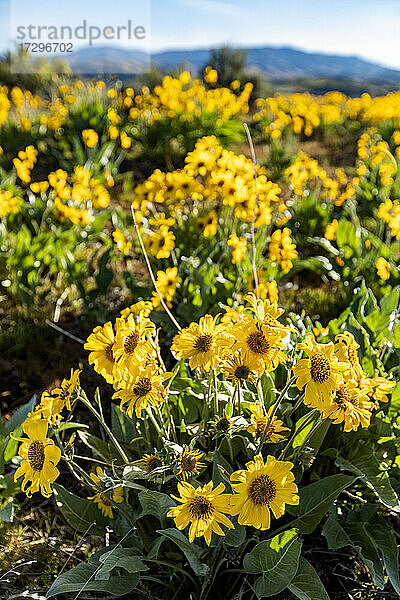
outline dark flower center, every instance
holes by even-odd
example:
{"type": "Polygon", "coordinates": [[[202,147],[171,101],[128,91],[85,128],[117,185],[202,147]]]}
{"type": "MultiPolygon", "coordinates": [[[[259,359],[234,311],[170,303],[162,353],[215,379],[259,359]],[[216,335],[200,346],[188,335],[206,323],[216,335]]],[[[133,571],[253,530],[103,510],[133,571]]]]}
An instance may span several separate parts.
{"type": "Polygon", "coordinates": [[[196,468],[197,463],[197,459],[194,455],[190,454],[187,454],[181,458],[181,466],[182,470],[189,472],[194,471],[196,468]]]}
{"type": "Polygon", "coordinates": [[[105,355],[107,359],[111,362],[114,362],[113,351],[113,344],[108,344],[105,348],[105,355]]]}
{"type": "Polygon", "coordinates": [[[259,505],[267,505],[275,498],[276,494],[276,484],[272,481],[268,475],[263,474],[255,478],[250,485],[248,493],[251,500],[254,504],[259,505]]]}
{"type": "Polygon", "coordinates": [[[243,380],[247,380],[249,376],[251,371],[250,370],[246,365],[241,365],[236,368],[235,373],[235,377],[238,379],[243,380]]]}
{"type": "Polygon", "coordinates": [[[216,424],[216,428],[217,430],[225,432],[229,430],[231,426],[231,424],[229,420],[225,417],[222,417],[216,424]]]}
{"type": "Polygon", "coordinates": [[[35,440],[30,445],[28,451],[28,460],[33,470],[38,471],[42,470],[45,458],[44,445],[41,441],[35,440]]]}
{"type": "Polygon", "coordinates": [[[262,331],[257,330],[252,332],[247,338],[247,344],[251,351],[257,354],[266,354],[271,347],[269,343],[265,337],[262,331]]]}
{"type": "Polygon", "coordinates": [[[206,335],[199,336],[195,341],[194,346],[194,350],[201,352],[205,352],[209,351],[212,345],[212,339],[213,339],[211,334],[204,334],[206,335]]]}
{"type": "Polygon", "coordinates": [[[311,377],[315,382],[320,383],[324,383],[329,378],[331,373],[329,360],[325,354],[321,352],[314,355],[311,360],[311,377]]]}
{"type": "Polygon", "coordinates": [[[135,395],[142,397],[147,395],[151,390],[152,389],[152,385],[151,380],[147,377],[141,377],[133,388],[135,395]]]}
{"type": "Polygon", "coordinates": [[[150,472],[157,468],[162,466],[162,460],[157,457],[153,457],[149,459],[147,463],[147,468],[148,472],[150,472]]]}
{"type": "Polygon", "coordinates": [[[188,506],[189,511],[192,518],[199,519],[210,519],[214,512],[214,508],[210,500],[205,496],[199,495],[191,500],[188,506]]]}
{"type": "Polygon", "coordinates": [[[124,349],[127,354],[129,354],[133,353],[137,346],[139,341],[139,334],[136,332],[132,332],[126,337],[124,345],[124,349]]]}
{"type": "Polygon", "coordinates": [[[352,398],[351,394],[350,393],[345,384],[342,384],[336,392],[335,398],[334,399],[335,403],[339,405],[341,407],[346,407],[346,405],[351,404],[358,406],[359,402],[358,404],[357,398],[352,398]]]}

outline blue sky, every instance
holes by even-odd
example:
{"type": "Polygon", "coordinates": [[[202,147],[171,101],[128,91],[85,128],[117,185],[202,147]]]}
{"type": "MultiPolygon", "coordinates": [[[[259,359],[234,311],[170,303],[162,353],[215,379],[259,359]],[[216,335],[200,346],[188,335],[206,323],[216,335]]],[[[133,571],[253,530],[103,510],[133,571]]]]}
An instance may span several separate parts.
{"type": "MultiPolygon", "coordinates": [[[[229,43],[235,46],[287,45],[311,51],[349,55],[357,55],[390,66],[400,68],[400,0],[275,0],[151,0],[151,10],[150,45],[151,49],[206,47],[229,43]]],[[[42,7],[49,3],[60,24],[76,23],[85,18],[96,24],[102,25],[113,24],[117,18],[123,24],[129,17],[135,23],[135,12],[139,15],[147,0],[67,0],[64,4],[54,0],[14,0],[19,8],[18,14],[21,24],[26,24],[33,15],[41,15],[45,19],[46,12],[42,7]],[[139,7],[139,14],[135,10],[135,6],[139,7]]],[[[0,0],[0,40],[9,39],[9,0],[0,0]]]]}

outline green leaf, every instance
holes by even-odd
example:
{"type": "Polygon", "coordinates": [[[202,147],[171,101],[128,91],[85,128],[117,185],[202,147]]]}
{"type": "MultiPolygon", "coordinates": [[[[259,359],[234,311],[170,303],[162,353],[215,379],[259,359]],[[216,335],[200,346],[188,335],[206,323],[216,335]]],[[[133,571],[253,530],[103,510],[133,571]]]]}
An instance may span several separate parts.
{"type": "Polygon", "coordinates": [[[101,566],[100,570],[96,573],[95,578],[97,580],[109,580],[111,571],[115,568],[122,568],[129,573],[136,573],[148,570],[148,567],[143,562],[143,557],[137,555],[137,549],[133,548],[115,548],[103,554],[102,554],[99,560],[101,566]]]}
{"type": "Polygon", "coordinates": [[[85,532],[90,526],[89,533],[93,535],[104,535],[104,528],[108,521],[101,513],[96,504],[86,499],[81,498],[70,492],[59,484],[54,484],[54,491],[57,505],[69,525],[77,531],[85,532]]]}
{"type": "Polygon", "coordinates": [[[316,571],[308,561],[302,557],[300,557],[298,570],[292,581],[289,585],[288,588],[295,596],[301,600],[329,600],[329,597],[316,571]]]}
{"type": "Polygon", "coordinates": [[[127,443],[131,442],[137,435],[134,425],[131,419],[115,404],[111,404],[111,418],[112,430],[117,439],[122,442],[127,443]]]}
{"type": "Polygon", "coordinates": [[[119,454],[111,443],[108,443],[93,435],[85,431],[77,431],[78,435],[81,440],[84,444],[90,448],[97,457],[102,459],[109,463],[115,460],[121,460],[119,454]]]}
{"type": "Polygon", "coordinates": [[[177,505],[172,498],[166,494],[160,492],[149,490],[139,492],[138,497],[139,501],[142,507],[142,513],[140,514],[140,518],[146,515],[151,515],[156,516],[160,522],[166,517],[168,510],[177,505]]]}
{"type": "Polygon", "coordinates": [[[385,579],[381,560],[379,556],[373,540],[369,535],[363,523],[357,522],[347,522],[343,524],[344,530],[350,539],[353,547],[355,547],[361,558],[373,577],[375,585],[382,589],[385,587],[385,579]]]}
{"type": "Polygon", "coordinates": [[[344,254],[344,258],[347,260],[355,256],[360,256],[361,243],[360,234],[356,230],[355,226],[349,221],[342,218],[339,222],[338,227],[336,233],[336,242],[338,247],[342,250],[344,254]]]}
{"type": "Polygon", "coordinates": [[[231,521],[234,522],[235,528],[227,530],[225,535],[224,542],[227,546],[237,547],[241,546],[244,542],[246,538],[246,528],[242,525],[238,524],[236,519],[231,517],[231,521]]]}
{"type": "Polygon", "coordinates": [[[34,395],[29,402],[25,404],[13,413],[10,419],[6,422],[2,428],[1,433],[2,436],[7,436],[11,433],[16,429],[21,426],[26,419],[29,413],[32,412],[36,402],[36,396],[34,395]]]}
{"type": "Polygon", "coordinates": [[[380,469],[378,460],[372,449],[364,445],[358,444],[353,454],[346,459],[338,455],[336,461],[336,465],[342,470],[348,470],[363,478],[369,487],[372,488],[379,499],[384,505],[400,513],[399,500],[389,481],[388,474],[380,469]]]}
{"type": "Polygon", "coordinates": [[[397,543],[393,532],[383,517],[375,515],[373,519],[366,523],[366,529],[370,536],[374,541],[382,555],[386,571],[389,577],[391,583],[396,592],[400,596],[399,560],[397,543]]]}
{"type": "Polygon", "coordinates": [[[139,573],[137,572],[126,575],[118,575],[110,577],[106,580],[97,580],[96,575],[101,569],[100,557],[105,552],[110,555],[109,548],[104,548],[90,557],[88,562],[81,563],[75,568],[60,575],[54,582],[47,593],[46,598],[50,598],[59,594],[63,594],[71,592],[85,592],[89,591],[104,592],[116,595],[124,595],[133,591],[136,587],[139,580],[139,573]]]}
{"type": "Polygon", "coordinates": [[[328,544],[331,549],[336,550],[348,545],[351,545],[351,541],[349,537],[343,528],[335,517],[331,515],[327,520],[324,525],[322,532],[325,536],[328,544]]]}
{"type": "Polygon", "coordinates": [[[170,540],[179,547],[187,559],[191,567],[196,574],[197,575],[203,577],[208,574],[210,567],[206,564],[201,562],[201,557],[204,552],[201,547],[194,543],[189,543],[188,539],[178,530],[174,528],[170,528],[156,531],[162,536],[170,540]]]}
{"type": "Polygon", "coordinates": [[[324,478],[301,489],[299,492],[300,501],[298,506],[288,506],[288,512],[298,518],[290,525],[297,527],[301,533],[312,533],[322,518],[327,512],[332,504],[341,492],[355,481],[355,477],[338,474],[324,478]]]}
{"type": "Polygon", "coordinates": [[[263,541],[256,545],[255,548],[244,557],[243,565],[244,569],[247,573],[262,573],[262,576],[257,579],[254,586],[255,591],[258,598],[269,597],[279,593],[289,585],[297,572],[301,548],[301,543],[298,538],[297,530],[293,528],[277,535],[272,539],[263,541]]]}
{"type": "Polygon", "coordinates": [[[299,431],[294,438],[292,445],[293,449],[294,448],[301,446],[304,441],[307,437],[319,416],[317,412],[315,413],[314,418],[311,418],[309,422],[303,428],[302,426],[305,420],[310,417],[310,411],[304,415],[296,422],[295,429],[296,432],[299,431]]]}
{"type": "Polygon", "coordinates": [[[14,511],[14,498],[10,498],[7,503],[0,508],[0,521],[8,522],[12,522],[13,521],[14,511]]]}

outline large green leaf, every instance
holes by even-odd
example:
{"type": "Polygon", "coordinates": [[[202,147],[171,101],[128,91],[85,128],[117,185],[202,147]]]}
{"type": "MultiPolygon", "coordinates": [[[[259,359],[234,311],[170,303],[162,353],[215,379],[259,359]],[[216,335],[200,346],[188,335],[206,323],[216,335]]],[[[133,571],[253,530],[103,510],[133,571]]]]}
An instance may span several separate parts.
{"type": "Polygon", "coordinates": [[[343,251],[345,260],[352,258],[354,256],[359,256],[361,248],[361,242],[360,235],[357,231],[355,227],[350,221],[343,219],[339,221],[338,227],[336,233],[336,240],[337,246],[343,251]]]}
{"type": "Polygon", "coordinates": [[[57,505],[69,525],[77,531],[82,532],[88,530],[91,535],[104,535],[104,528],[108,521],[101,513],[96,504],[86,499],[81,498],[70,492],[59,484],[54,484],[54,492],[57,505]]]}
{"type": "Polygon", "coordinates": [[[111,404],[111,418],[112,430],[117,439],[122,442],[128,443],[132,441],[137,435],[133,422],[116,404],[111,404]]]}
{"type": "Polygon", "coordinates": [[[299,492],[300,501],[298,506],[288,506],[288,512],[297,517],[295,521],[290,524],[298,528],[301,533],[312,533],[322,518],[327,512],[340,493],[354,482],[356,478],[340,474],[324,478],[301,489],[299,492]]]}
{"type": "MultiPolygon", "coordinates": [[[[389,567],[393,575],[398,568],[397,549],[393,534],[386,524],[384,519],[382,519],[383,523],[379,523],[378,528],[371,520],[371,531],[368,527],[368,523],[362,520],[362,514],[353,511],[349,513],[346,522],[339,523],[335,517],[331,515],[325,524],[323,532],[327,539],[328,544],[332,549],[337,550],[345,546],[350,546],[360,557],[370,572],[376,585],[383,588],[385,582],[382,562],[379,556],[378,549],[383,553],[383,548],[387,549],[386,555],[388,560],[389,567]],[[390,545],[394,540],[394,548],[390,545]],[[389,539],[391,533],[393,540],[389,539]],[[374,535],[375,529],[377,532],[375,537],[374,535]]],[[[394,575],[394,580],[396,585],[396,579],[394,575]]]]}
{"type": "Polygon", "coordinates": [[[149,490],[139,492],[138,497],[139,501],[142,507],[142,512],[139,517],[142,517],[149,514],[157,517],[159,521],[163,521],[165,518],[169,509],[177,505],[172,498],[165,493],[149,490]]]}
{"type": "Polygon", "coordinates": [[[373,518],[365,524],[368,533],[375,543],[377,548],[381,552],[386,571],[389,577],[391,583],[397,594],[400,596],[399,560],[398,549],[396,539],[392,530],[389,526],[384,518],[375,514],[373,518]]]}
{"type": "Polygon", "coordinates": [[[15,411],[8,421],[0,427],[0,437],[7,437],[9,434],[22,425],[22,424],[26,419],[29,413],[32,412],[36,402],[36,396],[34,395],[29,402],[28,402],[15,411]]]}
{"type": "Polygon", "coordinates": [[[363,523],[359,522],[347,522],[343,524],[344,530],[350,539],[353,546],[357,551],[373,577],[375,585],[383,589],[385,582],[382,563],[373,540],[369,535],[363,523]]]}
{"type": "Polygon", "coordinates": [[[347,458],[338,455],[336,461],[337,466],[342,470],[350,471],[363,478],[369,487],[371,487],[381,502],[386,506],[400,513],[400,504],[397,496],[390,483],[389,478],[387,473],[380,469],[380,466],[375,454],[371,448],[362,444],[358,444],[354,452],[347,458]]]}
{"type": "Polygon", "coordinates": [[[77,431],[78,435],[82,442],[92,450],[95,456],[99,458],[104,460],[109,463],[113,461],[121,460],[120,456],[113,445],[104,441],[97,437],[85,431],[77,431]]]}
{"type": "MultiPolygon", "coordinates": [[[[208,574],[210,567],[201,561],[201,558],[204,553],[201,547],[194,543],[189,543],[188,539],[178,530],[174,528],[170,528],[166,529],[156,531],[165,538],[170,540],[179,547],[185,556],[196,575],[203,577],[208,574]]],[[[157,551],[158,553],[159,546],[158,545],[157,551]]]]}
{"type": "Polygon", "coordinates": [[[292,447],[295,448],[301,446],[307,437],[318,418],[318,414],[316,411],[314,417],[310,418],[310,411],[298,419],[295,425],[295,429],[296,435],[293,440],[292,447]],[[304,427],[303,424],[308,419],[310,419],[308,423],[304,427]]]}
{"type": "Polygon", "coordinates": [[[255,591],[258,598],[269,597],[279,593],[289,585],[294,577],[298,569],[301,546],[297,530],[293,528],[277,535],[272,539],[263,541],[256,545],[255,548],[244,557],[243,565],[244,569],[247,573],[262,573],[262,576],[257,579],[254,586],[255,591]]]}
{"type": "Polygon", "coordinates": [[[295,596],[301,600],[329,600],[329,597],[317,573],[310,563],[301,556],[299,562],[298,570],[288,587],[288,588],[295,596]]]}
{"type": "Polygon", "coordinates": [[[100,571],[103,565],[100,560],[104,553],[110,554],[109,549],[105,548],[92,555],[87,562],[81,563],[75,568],[60,575],[54,582],[47,593],[46,598],[50,598],[59,594],[74,592],[78,593],[92,591],[109,593],[115,595],[124,595],[133,591],[136,587],[139,580],[139,572],[130,573],[127,575],[119,575],[111,576],[107,579],[96,579],[96,576],[100,571]]]}
{"type": "Polygon", "coordinates": [[[349,537],[345,531],[336,518],[331,514],[324,525],[323,530],[323,535],[325,535],[328,544],[333,550],[337,550],[347,545],[351,545],[351,541],[349,537]]]}
{"type": "Polygon", "coordinates": [[[109,580],[111,572],[114,568],[124,569],[129,573],[136,573],[148,570],[148,567],[143,562],[143,558],[137,554],[137,549],[133,548],[115,548],[103,554],[102,554],[99,560],[100,564],[100,569],[96,572],[95,577],[96,580],[109,580]]]}

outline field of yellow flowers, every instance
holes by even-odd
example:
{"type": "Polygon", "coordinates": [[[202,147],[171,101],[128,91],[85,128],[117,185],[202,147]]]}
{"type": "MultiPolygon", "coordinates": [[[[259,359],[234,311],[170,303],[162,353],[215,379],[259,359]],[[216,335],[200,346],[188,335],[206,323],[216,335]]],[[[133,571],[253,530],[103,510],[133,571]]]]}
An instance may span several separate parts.
{"type": "Polygon", "coordinates": [[[208,66],[199,80],[184,72],[155,86],[136,90],[114,82],[70,80],[40,96],[18,87],[0,87],[0,323],[2,418],[0,422],[0,597],[20,597],[102,598],[117,597],[193,600],[255,598],[330,600],[399,597],[400,372],[400,91],[379,97],[350,98],[339,92],[252,98],[252,84],[234,80],[229,87],[219,87],[217,71],[208,66]]]}

